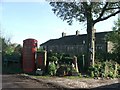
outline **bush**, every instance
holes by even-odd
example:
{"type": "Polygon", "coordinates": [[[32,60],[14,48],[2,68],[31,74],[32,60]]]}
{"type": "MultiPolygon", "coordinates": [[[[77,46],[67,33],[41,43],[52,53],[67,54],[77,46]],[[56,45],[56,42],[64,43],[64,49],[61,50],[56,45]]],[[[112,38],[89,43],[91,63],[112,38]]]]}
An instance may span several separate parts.
{"type": "Polygon", "coordinates": [[[116,66],[117,64],[115,62],[111,61],[108,62],[108,61],[105,62],[100,62],[94,65],[94,68],[93,66],[89,67],[89,73],[91,77],[108,77],[113,78],[118,76],[119,75],[118,71],[120,70],[116,68],[118,67],[116,66]]]}
{"type": "Polygon", "coordinates": [[[48,67],[48,71],[49,75],[54,76],[52,75],[56,75],[56,64],[55,66],[54,61],[53,63],[52,61],[48,67]]]}
{"type": "Polygon", "coordinates": [[[58,58],[56,56],[52,56],[48,58],[50,62],[54,62],[58,61],[58,58]]]}
{"type": "Polygon", "coordinates": [[[113,78],[114,78],[114,74],[111,70],[110,72],[109,70],[108,77],[113,78]]]}
{"type": "Polygon", "coordinates": [[[66,65],[64,64],[60,66],[57,70],[56,75],[59,76],[69,76],[70,75],[70,71],[71,69],[70,65],[66,65]]]}
{"type": "Polygon", "coordinates": [[[71,66],[72,65],[62,64],[57,70],[56,75],[59,76],[81,76],[76,70],[76,69],[71,66]]]}
{"type": "Polygon", "coordinates": [[[73,76],[79,76],[79,74],[76,70],[76,69],[72,67],[71,71],[70,69],[70,74],[73,76]]]}
{"type": "Polygon", "coordinates": [[[91,71],[91,77],[94,78],[94,73],[95,72],[91,71]]]}
{"type": "Polygon", "coordinates": [[[81,79],[82,75],[80,72],[78,75],[81,79]]]}
{"type": "Polygon", "coordinates": [[[59,61],[59,63],[64,64],[68,64],[69,66],[72,62],[73,58],[72,57],[68,57],[64,56],[66,57],[63,56],[59,61]]]}

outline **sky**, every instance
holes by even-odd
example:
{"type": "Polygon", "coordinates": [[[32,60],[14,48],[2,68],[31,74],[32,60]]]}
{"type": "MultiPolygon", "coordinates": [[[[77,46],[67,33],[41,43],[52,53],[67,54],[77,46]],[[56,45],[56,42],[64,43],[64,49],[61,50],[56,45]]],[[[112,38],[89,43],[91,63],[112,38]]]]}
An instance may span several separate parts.
{"type": "MultiPolygon", "coordinates": [[[[47,41],[47,40],[59,38],[62,36],[62,32],[64,32],[68,35],[74,35],[77,29],[78,30],[80,31],[80,34],[86,34],[86,29],[82,22],[79,25],[79,22],[74,22],[72,26],[69,26],[66,21],[63,22],[62,20],[53,13],[52,8],[49,4],[48,2],[3,2],[1,3],[0,4],[0,26],[2,30],[2,35],[7,36],[5,37],[10,38],[12,43],[17,43],[22,45],[24,40],[28,38],[33,38],[37,40],[38,40],[39,43],[37,44],[41,44],[47,41]]],[[[117,20],[118,16],[118,15],[115,16],[105,21],[100,22],[95,25],[96,32],[98,32],[111,31],[114,24],[114,21],[117,20]]]]}

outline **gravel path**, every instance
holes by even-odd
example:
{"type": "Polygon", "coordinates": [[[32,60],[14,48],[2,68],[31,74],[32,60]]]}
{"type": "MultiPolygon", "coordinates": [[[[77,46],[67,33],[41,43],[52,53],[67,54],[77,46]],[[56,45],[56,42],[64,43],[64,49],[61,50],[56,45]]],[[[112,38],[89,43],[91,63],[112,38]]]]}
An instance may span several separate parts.
{"type": "Polygon", "coordinates": [[[59,77],[52,77],[48,78],[38,78],[36,79],[44,82],[47,83],[53,83],[51,84],[56,85],[60,87],[69,88],[112,88],[114,90],[115,89],[119,89],[120,87],[120,79],[117,78],[113,79],[94,79],[86,78],[82,78],[76,79],[78,78],[72,79],[65,78],[59,77]]]}
{"type": "Polygon", "coordinates": [[[43,90],[43,88],[55,90],[61,90],[61,89],[63,90],[64,88],[73,89],[80,88],[78,89],[85,88],[89,89],[91,88],[97,90],[99,88],[105,88],[105,90],[109,88],[111,90],[119,90],[120,88],[120,79],[99,79],[101,80],[97,79],[83,78],[78,78],[70,79],[61,77],[57,77],[43,78],[44,77],[39,78],[41,77],[37,78],[39,77],[36,78],[32,76],[26,75],[3,75],[2,82],[3,90],[5,89],[6,90],[7,87],[8,89],[9,90],[9,88],[30,88],[28,89],[33,88],[40,88],[40,90],[43,90]]]}

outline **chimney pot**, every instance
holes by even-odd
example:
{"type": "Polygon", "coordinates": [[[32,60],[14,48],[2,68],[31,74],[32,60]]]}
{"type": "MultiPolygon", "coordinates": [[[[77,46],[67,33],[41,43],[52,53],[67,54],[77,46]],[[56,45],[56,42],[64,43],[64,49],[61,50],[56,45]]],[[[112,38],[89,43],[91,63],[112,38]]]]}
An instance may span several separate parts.
{"type": "Polygon", "coordinates": [[[77,30],[76,33],[76,35],[79,35],[80,33],[81,32],[77,30]]]}
{"type": "Polygon", "coordinates": [[[66,33],[64,32],[62,32],[62,37],[66,36],[66,33]]]}

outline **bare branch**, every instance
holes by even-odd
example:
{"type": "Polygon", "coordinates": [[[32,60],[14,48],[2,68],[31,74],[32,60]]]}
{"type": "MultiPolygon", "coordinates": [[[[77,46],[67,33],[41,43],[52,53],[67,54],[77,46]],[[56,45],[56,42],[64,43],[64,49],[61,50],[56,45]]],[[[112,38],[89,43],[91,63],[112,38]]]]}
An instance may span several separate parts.
{"type": "Polygon", "coordinates": [[[120,10],[116,11],[116,12],[109,15],[103,18],[100,18],[93,21],[94,23],[94,24],[100,21],[103,21],[111,17],[116,15],[116,14],[120,13],[120,10]]]}
{"type": "Polygon", "coordinates": [[[105,11],[107,6],[108,6],[108,2],[107,1],[101,12],[99,17],[96,19],[100,19],[103,15],[105,11]]]}
{"type": "Polygon", "coordinates": [[[106,8],[106,10],[116,9],[120,9],[120,7],[116,7],[112,8],[106,8]]]}

